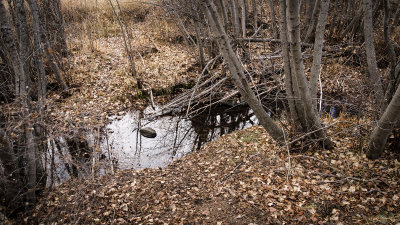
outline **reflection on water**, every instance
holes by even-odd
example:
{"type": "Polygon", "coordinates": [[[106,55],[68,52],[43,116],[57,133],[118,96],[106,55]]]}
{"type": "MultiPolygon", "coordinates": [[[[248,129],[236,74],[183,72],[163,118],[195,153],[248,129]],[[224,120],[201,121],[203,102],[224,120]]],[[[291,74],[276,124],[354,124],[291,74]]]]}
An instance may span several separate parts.
{"type": "Polygon", "coordinates": [[[73,177],[86,177],[94,173],[106,173],[110,170],[119,169],[132,169],[165,167],[175,159],[179,158],[194,150],[198,150],[207,142],[215,140],[222,135],[237,130],[249,127],[258,122],[250,108],[241,106],[233,107],[220,107],[208,109],[189,119],[179,115],[160,116],[152,119],[148,119],[153,111],[149,106],[144,112],[129,112],[122,116],[113,116],[109,118],[111,122],[99,132],[88,134],[85,140],[66,140],[62,137],[54,139],[48,141],[48,151],[45,157],[46,163],[44,163],[48,172],[48,186],[56,185],[73,177]],[[156,138],[147,138],[140,135],[139,128],[150,127],[157,132],[156,138]],[[94,150],[96,146],[100,146],[98,150],[94,150]]]}
{"type": "Polygon", "coordinates": [[[164,167],[171,163],[174,159],[179,158],[196,149],[198,149],[206,142],[214,140],[224,134],[251,126],[256,121],[255,116],[249,115],[249,111],[246,107],[241,114],[236,110],[224,110],[217,113],[204,113],[192,118],[185,118],[181,116],[164,116],[151,121],[144,119],[151,109],[147,108],[142,116],[137,112],[130,112],[123,116],[115,116],[111,118],[112,122],[106,126],[106,138],[102,141],[101,146],[104,155],[116,161],[119,169],[133,169],[145,168],[164,167]],[[157,133],[156,138],[147,138],[142,136],[138,133],[139,127],[152,127],[157,133]]]}
{"type": "Polygon", "coordinates": [[[145,168],[164,167],[170,163],[175,158],[181,157],[191,151],[193,146],[193,140],[196,135],[191,127],[191,121],[177,117],[168,116],[152,121],[148,121],[144,119],[139,119],[139,112],[130,112],[121,117],[112,117],[113,122],[106,126],[108,137],[100,144],[104,154],[108,156],[108,152],[110,152],[111,158],[117,161],[118,169],[145,168]],[[140,123],[154,129],[157,133],[156,138],[147,138],[140,135],[139,130],[140,123]]]}

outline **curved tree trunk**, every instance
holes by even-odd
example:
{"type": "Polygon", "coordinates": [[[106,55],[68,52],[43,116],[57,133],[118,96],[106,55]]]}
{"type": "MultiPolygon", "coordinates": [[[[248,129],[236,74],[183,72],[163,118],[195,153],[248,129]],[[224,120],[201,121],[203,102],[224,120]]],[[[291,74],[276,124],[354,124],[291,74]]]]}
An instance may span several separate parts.
{"type": "Polygon", "coordinates": [[[253,92],[251,88],[246,79],[243,67],[233,50],[230,42],[229,38],[225,32],[220,19],[218,15],[216,7],[212,0],[207,0],[204,4],[205,13],[208,19],[213,30],[217,36],[217,38],[222,55],[229,68],[232,77],[239,91],[249,105],[252,109],[259,120],[260,124],[265,128],[275,141],[282,143],[284,138],[284,134],[282,129],[274,123],[274,121],[270,118],[265,110],[253,92]]]}
{"type": "Polygon", "coordinates": [[[371,159],[375,159],[379,157],[382,153],[385,147],[387,140],[388,136],[390,135],[392,131],[394,126],[400,121],[400,86],[399,86],[390,103],[384,112],[377,124],[370,137],[370,141],[368,146],[367,157],[371,159]]]}

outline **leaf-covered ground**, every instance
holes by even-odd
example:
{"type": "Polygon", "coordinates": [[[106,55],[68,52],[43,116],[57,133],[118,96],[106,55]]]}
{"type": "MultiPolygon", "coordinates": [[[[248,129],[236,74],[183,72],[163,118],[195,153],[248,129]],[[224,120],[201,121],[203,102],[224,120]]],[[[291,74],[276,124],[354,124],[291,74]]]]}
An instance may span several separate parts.
{"type": "Polygon", "coordinates": [[[277,147],[261,126],[254,127],[224,136],[218,140],[208,144],[200,151],[192,153],[163,169],[145,169],[137,171],[131,170],[120,171],[115,174],[91,179],[77,180],[61,185],[40,203],[33,214],[25,219],[26,223],[65,224],[164,224],[191,224],[195,223],[218,224],[381,224],[395,224],[400,222],[400,183],[400,167],[398,156],[388,153],[381,160],[371,161],[356,149],[354,144],[356,140],[337,138],[333,141],[338,145],[333,151],[316,151],[305,154],[292,154],[289,159],[286,146],[277,147]]]}
{"type": "MultiPolygon", "coordinates": [[[[325,119],[325,124],[333,124],[328,130],[337,146],[333,151],[315,150],[304,153],[291,153],[289,158],[287,146],[276,146],[263,128],[256,126],[224,136],[201,149],[178,160],[166,168],[118,171],[113,175],[73,180],[61,185],[42,199],[33,212],[21,217],[21,222],[51,224],[225,224],[393,224],[400,223],[400,170],[399,155],[387,152],[381,160],[373,161],[367,160],[361,150],[371,122],[341,117],[334,121],[325,119]]],[[[148,102],[136,98],[135,80],[130,74],[122,39],[117,23],[104,20],[102,16],[96,23],[68,24],[67,31],[71,52],[69,78],[73,88],[69,97],[64,99],[55,93],[49,97],[50,104],[48,110],[53,135],[75,132],[80,128],[101,127],[107,122],[107,116],[132,108],[137,109],[148,102]],[[82,33],[76,30],[80,27],[85,27],[83,39],[82,33]]],[[[130,12],[135,18],[145,16],[153,19],[136,20],[131,25],[138,74],[145,80],[145,88],[165,88],[179,82],[185,83],[197,76],[195,57],[183,43],[174,43],[174,29],[169,22],[152,15],[146,15],[142,8],[132,8],[130,12]]],[[[344,93],[360,100],[359,86],[360,68],[356,69],[343,63],[332,63],[324,68],[322,75],[324,90],[329,93],[344,93]]],[[[78,10],[71,8],[71,14],[78,10]]]]}
{"type": "MultiPolygon", "coordinates": [[[[124,113],[130,109],[137,110],[149,104],[149,99],[142,99],[137,90],[136,77],[132,76],[131,69],[125,48],[123,36],[117,21],[107,1],[102,0],[98,2],[90,1],[83,3],[76,0],[63,3],[63,10],[67,21],[66,30],[70,57],[64,61],[66,71],[64,76],[70,85],[69,97],[63,97],[58,90],[50,93],[47,111],[49,117],[48,126],[52,135],[68,135],[75,136],[78,129],[86,130],[96,127],[101,127],[108,122],[107,116],[124,113]]],[[[196,78],[199,69],[192,49],[183,42],[173,41],[180,35],[173,23],[165,19],[159,9],[151,6],[151,4],[122,2],[121,5],[129,28],[137,76],[143,80],[143,91],[166,89],[178,83],[186,84],[196,78]],[[138,16],[151,19],[137,20],[138,16]]],[[[155,97],[155,101],[161,103],[172,96],[165,96],[155,97]]]]}

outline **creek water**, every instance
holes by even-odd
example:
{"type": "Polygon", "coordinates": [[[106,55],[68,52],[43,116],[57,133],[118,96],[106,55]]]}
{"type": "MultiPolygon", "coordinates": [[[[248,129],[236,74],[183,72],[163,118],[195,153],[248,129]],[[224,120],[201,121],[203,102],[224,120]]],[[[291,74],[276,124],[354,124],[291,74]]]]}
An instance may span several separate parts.
{"type": "Polygon", "coordinates": [[[246,106],[238,106],[232,107],[222,106],[207,109],[195,116],[187,117],[181,114],[154,117],[147,118],[155,112],[150,106],[143,112],[127,112],[123,115],[116,115],[109,117],[109,123],[98,133],[89,133],[85,138],[78,141],[67,140],[62,137],[48,141],[48,148],[45,164],[49,175],[46,182],[48,186],[59,184],[74,177],[89,177],[93,172],[94,165],[97,173],[105,174],[112,169],[135,169],[165,167],[175,160],[191,152],[199,149],[207,142],[215,140],[222,135],[251,126],[259,122],[251,110],[246,106]],[[139,129],[144,127],[149,127],[155,130],[158,135],[154,138],[146,138],[140,134],[139,129]]]}

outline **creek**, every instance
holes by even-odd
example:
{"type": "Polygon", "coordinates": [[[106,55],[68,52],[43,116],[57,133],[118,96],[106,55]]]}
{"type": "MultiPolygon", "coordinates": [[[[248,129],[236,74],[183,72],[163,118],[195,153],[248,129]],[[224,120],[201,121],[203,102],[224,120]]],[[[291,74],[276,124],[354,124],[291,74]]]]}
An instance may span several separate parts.
{"type": "Polygon", "coordinates": [[[47,186],[57,185],[74,177],[87,177],[96,173],[105,174],[115,170],[165,167],[175,160],[193,151],[199,150],[205,143],[216,140],[220,136],[237,130],[244,129],[258,123],[257,119],[252,110],[245,105],[229,106],[225,104],[208,108],[194,116],[188,117],[184,114],[178,113],[174,115],[152,116],[155,110],[151,107],[147,107],[143,112],[138,111],[128,112],[122,115],[116,115],[109,117],[109,123],[98,132],[90,133],[83,139],[75,140],[67,140],[61,137],[48,141],[48,151],[44,158],[47,172],[47,186]],[[151,127],[157,134],[155,138],[147,138],[141,135],[139,130],[144,127],[151,127]]]}

